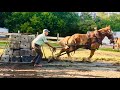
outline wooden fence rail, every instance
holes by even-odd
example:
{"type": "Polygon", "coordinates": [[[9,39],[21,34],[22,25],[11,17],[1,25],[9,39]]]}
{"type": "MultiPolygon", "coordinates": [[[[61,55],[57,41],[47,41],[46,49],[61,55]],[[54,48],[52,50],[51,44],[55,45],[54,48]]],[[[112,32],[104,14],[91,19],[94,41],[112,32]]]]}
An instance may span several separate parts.
{"type": "MultiPolygon", "coordinates": [[[[65,37],[59,37],[59,35],[56,36],[58,37],[47,36],[47,39],[50,40],[57,40],[58,41],[64,38],[65,37]]],[[[0,35],[8,35],[6,36],[13,35],[18,35],[20,33],[0,33],[0,35]]],[[[21,32],[21,34],[22,34],[22,33],[21,32]]]]}
{"type": "Polygon", "coordinates": [[[58,40],[56,41],[63,39],[65,37],[57,37],[47,36],[47,39],[50,40],[58,40]]]}

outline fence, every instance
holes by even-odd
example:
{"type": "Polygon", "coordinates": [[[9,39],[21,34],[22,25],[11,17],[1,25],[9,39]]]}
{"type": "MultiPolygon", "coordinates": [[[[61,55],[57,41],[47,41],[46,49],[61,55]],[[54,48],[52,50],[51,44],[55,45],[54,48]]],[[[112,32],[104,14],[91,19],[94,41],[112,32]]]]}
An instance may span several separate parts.
{"type": "Polygon", "coordinates": [[[65,37],[55,37],[47,36],[47,39],[50,40],[54,40],[58,41],[64,38],[65,37]]]}
{"type": "MultiPolygon", "coordinates": [[[[57,34],[57,37],[47,36],[47,39],[50,40],[54,40],[58,41],[64,38],[65,37],[59,37],[59,34],[57,34]]],[[[0,33],[0,35],[6,35],[7,36],[20,34],[18,33],[0,33]]],[[[0,38],[2,40],[4,38],[0,38]]],[[[21,34],[22,34],[22,33],[21,32],[21,34]]],[[[38,36],[38,33],[37,34],[38,36]]]]}

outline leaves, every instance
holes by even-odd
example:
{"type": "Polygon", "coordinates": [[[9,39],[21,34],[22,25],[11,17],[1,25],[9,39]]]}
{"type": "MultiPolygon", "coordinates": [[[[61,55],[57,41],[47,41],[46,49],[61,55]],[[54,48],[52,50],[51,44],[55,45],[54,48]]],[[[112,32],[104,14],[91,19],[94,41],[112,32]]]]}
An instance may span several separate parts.
{"type": "Polygon", "coordinates": [[[1,27],[5,27],[9,29],[10,32],[18,32],[18,30],[23,33],[29,33],[36,34],[37,32],[42,33],[42,30],[45,28],[49,29],[51,32],[48,34],[51,36],[56,36],[56,35],[58,32],[60,36],[64,36],[73,35],[75,33],[87,33],[87,31],[92,31],[94,27],[97,27],[99,29],[106,26],[106,25],[110,25],[113,31],[120,31],[120,15],[116,14],[111,15],[109,16],[103,12],[98,12],[96,17],[92,17],[91,13],[89,12],[81,12],[81,14],[79,17],[78,13],[74,12],[0,12],[0,19],[1,17],[0,23],[1,27]]]}

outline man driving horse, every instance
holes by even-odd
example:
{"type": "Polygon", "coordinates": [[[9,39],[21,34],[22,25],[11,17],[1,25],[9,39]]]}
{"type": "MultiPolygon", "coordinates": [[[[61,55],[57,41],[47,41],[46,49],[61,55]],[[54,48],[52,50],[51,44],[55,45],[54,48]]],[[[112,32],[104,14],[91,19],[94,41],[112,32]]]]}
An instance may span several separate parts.
{"type": "Polygon", "coordinates": [[[50,45],[47,40],[46,37],[48,34],[48,32],[51,32],[47,29],[44,29],[42,34],[38,35],[32,42],[32,48],[34,48],[37,54],[37,56],[35,56],[35,58],[31,61],[34,65],[35,66],[41,66],[43,65],[39,64],[42,59],[43,54],[41,50],[41,46],[45,43],[46,44],[50,47],[54,49],[52,50],[56,50],[56,48],[50,45]]]}

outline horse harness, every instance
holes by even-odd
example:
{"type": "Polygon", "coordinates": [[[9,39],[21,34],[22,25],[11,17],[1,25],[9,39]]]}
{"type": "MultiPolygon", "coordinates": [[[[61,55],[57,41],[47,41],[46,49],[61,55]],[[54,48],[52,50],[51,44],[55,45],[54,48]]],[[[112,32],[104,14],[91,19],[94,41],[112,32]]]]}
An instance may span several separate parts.
{"type": "MultiPolygon", "coordinates": [[[[75,49],[75,50],[82,47],[85,47],[85,49],[91,49],[91,44],[96,43],[96,42],[100,44],[101,45],[102,45],[102,41],[100,37],[99,39],[95,33],[95,36],[94,34],[92,38],[90,33],[87,34],[88,39],[85,45],[80,45],[76,43],[75,39],[73,40],[74,44],[68,44],[68,40],[71,38],[68,39],[66,44],[64,45],[66,45],[70,48],[71,47],[75,49]],[[94,41],[91,40],[94,39],[94,41]]],[[[99,35],[100,35],[100,34],[99,33],[99,35]]]]}
{"type": "MultiPolygon", "coordinates": [[[[86,34],[88,35],[88,39],[95,39],[95,41],[91,43],[93,43],[98,42],[96,43],[102,44],[102,42],[101,38],[100,38],[94,33],[93,37],[90,36],[90,33],[86,34]]],[[[102,37],[102,36],[99,32],[99,36],[102,37]]]]}
{"type": "MultiPolygon", "coordinates": [[[[101,45],[102,45],[102,41],[101,38],[100,39],[95,33],[92,38],[90,35],[90,33],[88,33],[87,36],[88,36],[88,40],[86,44],[87,44],[89,50],[90,48],[91,50],[91,44],[98,43],[101,45]],[[91,40],[94,39],[94,41],[91,40]]],[[[101,37],[103,35],[99,34],[100,36],[101,37]]]]}

